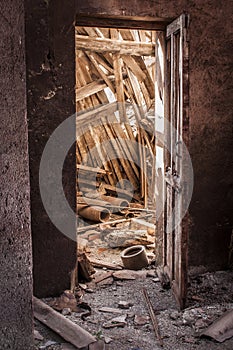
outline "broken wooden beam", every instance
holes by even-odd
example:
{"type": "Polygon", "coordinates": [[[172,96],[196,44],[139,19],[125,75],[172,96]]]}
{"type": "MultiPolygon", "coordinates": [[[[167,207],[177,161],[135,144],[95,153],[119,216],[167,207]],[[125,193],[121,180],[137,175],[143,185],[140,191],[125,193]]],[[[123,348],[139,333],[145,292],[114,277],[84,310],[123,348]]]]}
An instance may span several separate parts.
{"type": "Polygon", "coordinates": [[[76,34],[76,44],[78,49],[87,50],[85,51],[104,52],[117,53],[122,54],[138,56],[149,56],[154,55],[155,48],[155,44],[135,41],[117,40],[113,39],[96,37],[92,37],[76,34]]]}
{"type": "Polygon", "coordinates": [[[108,269],[115,270],[122,270],[122,267],[119,265],[113,264],[109,262],[100,261],[94,258],[90,257],[89,260],[94,267],[102,267],[102,268],[104,267],[108,269]]]}
{"type": "Polygon", "coordinates": [[[108,171],[100,168],[87,166],[86,165],[78,164],[77,165],[77,169],[93,172],[95,172],[101,174],[111,174],[111,171],[108,171]]]}
{"type": "Polygon", "coordinates": [[[78,260],[77,258],[78,266],[78,279],[80,280],[84,279],[82,280],[88,281],[88,282],[92,280],[92,277],[91,277],[95,272],[95,270],[92,265],[90,261],[87,257],[85,253],[79,250],[78,253],[78,260]]]}
{"type": "Polygon", "coordinates": [[[94,94],[97,93],[107,87],[106,83],[101,79],[99,79],[99,80],[91,82],[86,85],[76,89],[76,102],[77,102],[94,94]]]}
{"type": "Polygon", "coordinates": [[[81,349],[86,347],[90,344],[96,341],[95,337],[88,332],[59,313],[54,310],[43,302],[35,297],[33,299],[34,317],[41,322],[58,334],[67,341],[77,347],[77,349],[81,349]]]}
{"type": "Polygon", "coordinates": [[[159,325],[154,311],[153,308],[152,304],[149,298],[149,296],[146,289],[144,287],[143,289],[143,293],[148,309],[149,313],[153,326],[155,333],[156,336],[158,340],[161,347],[163,347],[163,340],[161,336],[160,331],[159,325]]]}
{"type": "Polygon", "coordinates": [[[131,218],[129,219],[122,218],[122,219],[115,220],[102,223],[100,223],[92,225],[84,226],[77,229],[77,233],[81,232],[85,230],[94,228],[99,227],[103,227],[105,225],[111,225],[124,222],[128,222],[131,221],[131,218]]]}

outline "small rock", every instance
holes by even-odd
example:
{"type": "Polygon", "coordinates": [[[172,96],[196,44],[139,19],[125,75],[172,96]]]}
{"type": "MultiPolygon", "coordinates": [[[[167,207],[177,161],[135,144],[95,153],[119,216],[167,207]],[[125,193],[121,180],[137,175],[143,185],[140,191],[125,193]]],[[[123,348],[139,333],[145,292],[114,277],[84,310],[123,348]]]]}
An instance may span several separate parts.
{"type": "Polygon", "coordinates": [[[121,314],[122,312],[122,311],[116,308],[106,307],[102,307],[98,309],[100,312],[109,313],[114,313],[121,314]]]}
{"type": "Polygon", "coordinates": [[[146,324],[148,322],[149,318],[148,316],[140,315],[136,314],[134,320],[135,325],[141,326],[146,324]]]}
{"type": "Polygon", "coordinates": [[[114,280],[113,281],[113,277],[108,277],[110,278],[105,279],[97,284],[99,285],[97,286],[104,287],[105,287],[113,284],[114,280]]]}
{"type": "Polygon", "coordinates": [[[62,311],[62,315],[64,316],[71,315],[72,312],[70,308],[64,308],[62,311]]]}
{"type": "Polygon", "coordinates": [[[152,270],[151,270],[147,272],[147,277],[149,277],[156,278],[156,274],[157,276],[156,271],[152,270]]]}
{"type": "Polygon", "coordinates": [[[153,278],[152,281],[156,283],[160,282],[160,280],[157,276],[157,278],[153,278]]]}
{"type": "Polygon", "coordinates": [[[133,304],[129,302],[125,301],[119,301],[118,306],[118,308],[125,309],[129,309],[132,305],[133,307],[133,304]]]}
{"type": "Polygon", "coordinates": [[[173,320],[176,320],[180,317],[180,313],[178,311],[174,311],[170,314],[170,318],[173,320]]]}
{"type": "Polygon", "coordinates": [[[108,344],[113,341],[113,339],[109,337],[105,336],[104,339],[105,343],[108,344]]]}
{"type": "Polygon", "coordinates": [[[114,318],[107,322],[103,324],[103,328],[108,328],[119,327],[123,327],[127,324],[126,321],[127,315],[124,315],[114,318]]]}
{"type": "Polygon", "coordinates": [[[137,278],[146,278],[147,271],[140,270],[142,271],[126,270],[126,269],[121,271],[117,271],[113,273],[113,277],[116,279],[123,280],[135,280],[137,278]]]}
{"type": "Polygon", "coordinates": [[[34,329],[34,339],[42,341],[43,339],[44,341],[44,337],[39,333],[40,332],[34,329]]]}
{"type": "Polygon", "coordinates": [[[86,290],[87,289],[87,285],[83,283],[79,283],[80,288],[83,288],[81,289],[86,290]]]}
{"type": "Polygon", "coordinates": [[[112,276],[112,271],[107,272],[105,271],[100,271],[96,272],[93,276],[94,280],[95,283],[99,283],[106,279],[107,279],[112,276]]]}

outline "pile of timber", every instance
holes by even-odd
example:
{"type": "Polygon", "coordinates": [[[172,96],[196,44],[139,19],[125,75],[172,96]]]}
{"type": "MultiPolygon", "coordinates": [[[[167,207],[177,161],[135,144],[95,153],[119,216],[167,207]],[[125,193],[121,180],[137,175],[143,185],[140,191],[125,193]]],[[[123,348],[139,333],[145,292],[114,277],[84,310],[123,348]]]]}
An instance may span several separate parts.
{"type": "Polygon", "coordinates": [[[155,77],[155,54],[156,33],[151,31],[80,27],[76,27],[76,96],[77,122],[77,133],[78,191],[88,192],[88,188],[97,188],[104,189],[108,195],[114,195],[129,199],[133,196],[133,200],[148,206],[148,194],[150,201],[154,202],[154,160],[155,156],[154,121],[152,117],[154,113],[155,77]],[[127,187],[130,181],[131,187],[127,187]]]}
{"type": "Polygon", "coordinates": [[[115,221],[120,221],[118,222],[124,221],[130,218],[134,217],[134,212],[140,212],[142,209],[142,205],[134,205],[123,198],[118,198],[111,196],[107,196],[97,192],[98,196],[97,198],[93,198],[81,196],[77,196],[77,212],[80,217],[86,219],[90,222],[97,223],[115,223],[115,221]],[[123,220],[121,219],[123,215],[123,220]]]}

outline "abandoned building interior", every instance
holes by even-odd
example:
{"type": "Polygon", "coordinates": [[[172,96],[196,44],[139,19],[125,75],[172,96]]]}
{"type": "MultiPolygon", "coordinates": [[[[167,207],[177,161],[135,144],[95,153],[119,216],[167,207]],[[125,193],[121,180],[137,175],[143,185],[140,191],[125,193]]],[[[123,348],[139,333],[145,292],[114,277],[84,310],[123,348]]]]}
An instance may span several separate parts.
{"type": "Polygon", "coordinates": [[[1,196],[0,277],[0,349],[19,350],[102,350],[211,349],[233,349],[233,175],[232,60],[232,1],[175,0],[107,0],[36,1],[2,0],[0,14],[1,48],[0,52],[1,146],[1,169],[0,192],[1,196]]]}

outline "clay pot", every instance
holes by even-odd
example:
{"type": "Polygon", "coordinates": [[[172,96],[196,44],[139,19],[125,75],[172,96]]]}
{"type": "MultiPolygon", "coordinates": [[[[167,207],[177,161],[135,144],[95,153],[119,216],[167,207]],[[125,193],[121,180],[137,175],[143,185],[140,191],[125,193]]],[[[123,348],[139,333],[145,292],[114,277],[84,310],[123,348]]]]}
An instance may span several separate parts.
{"type": "Polygon", "coordinates": [[[121,253],[121,257],[124,267],[128,269],[135,270],[139,270],[147,266],[148,266],[148,261],[145,249],[145,247],[141,245],[137,245],[139,246],[134,246],[127,248],[121,253]]]}

